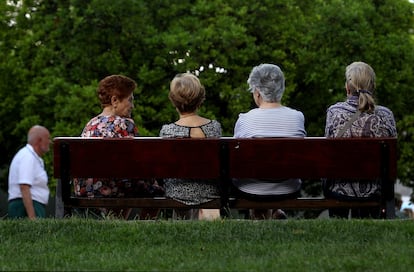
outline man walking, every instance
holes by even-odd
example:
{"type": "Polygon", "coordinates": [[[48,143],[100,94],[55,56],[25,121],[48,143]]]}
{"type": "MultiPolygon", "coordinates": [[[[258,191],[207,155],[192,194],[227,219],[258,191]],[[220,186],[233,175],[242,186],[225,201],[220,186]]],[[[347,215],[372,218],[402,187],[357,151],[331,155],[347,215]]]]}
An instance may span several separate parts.
{"type": "Polygon", "coordinates": [[[45,153],[49,151],[51,141],[49,132],[44,126],[35,125],[29,130],[28,135],[27,144],[17,152],[12,161],[10,167],[8,181],[8,194],[9,192],[8,215],[9,218],[28,218],[32,220],[38,218],[44,218],[46,214],[45,207],[47,205],[49,197],[48,178],[42,157],[45,153]]]}

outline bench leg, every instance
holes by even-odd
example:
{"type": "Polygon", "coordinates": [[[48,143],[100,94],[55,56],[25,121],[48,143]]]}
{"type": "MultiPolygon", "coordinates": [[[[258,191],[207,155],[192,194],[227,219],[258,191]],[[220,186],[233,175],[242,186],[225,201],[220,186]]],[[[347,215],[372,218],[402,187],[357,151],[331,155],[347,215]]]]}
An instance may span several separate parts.
{"type": "Polygon", "coordinates": [[[387,200],[385,203],[385,218],[388,219],[394,219],[395,217],[395,201],[393,200],[387,200]]]}
{"type": "Polygon", "coordinates": [[[64,217],[64,204],[62,196],[62,186],[60,178],[57,182],[56,192],[55,201],[55,218],[59,218],[60,219],[64,217]]]}

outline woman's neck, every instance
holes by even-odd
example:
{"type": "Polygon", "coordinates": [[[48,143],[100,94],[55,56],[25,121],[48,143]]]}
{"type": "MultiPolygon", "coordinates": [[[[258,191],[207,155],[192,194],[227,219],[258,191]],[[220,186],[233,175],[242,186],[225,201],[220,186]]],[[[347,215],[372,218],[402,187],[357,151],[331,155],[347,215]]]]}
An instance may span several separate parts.
{"type": "Polygon", "coordinates": [[[181,119],[185,119],[191,117],[197,116],[199,115],[195,112],[191,112],[193,113],[179,113],[179,117],[180,121],[181,119]]]}
{"type": "Polygon", "coordinates": [[[100,115],[105,116],[114,116],[115,114],[112,106],[108,106],[106,107],[105,107],[100,115]]]}
{"type": "Polygon", "coordinates": [[[197,112],[193,112],[191,113],[179,113],[179,118],[175,123],[175,124],[183,126],[184,126],[196,127],[207,123],[211,120],[205,118],[198,115],[197,112]]]}
{"type": "Polygon", "coordinates": [[[258,107],[262,109],[278,108],[282,106],[279,102],[266,102],[262,101],[258,107]]]}

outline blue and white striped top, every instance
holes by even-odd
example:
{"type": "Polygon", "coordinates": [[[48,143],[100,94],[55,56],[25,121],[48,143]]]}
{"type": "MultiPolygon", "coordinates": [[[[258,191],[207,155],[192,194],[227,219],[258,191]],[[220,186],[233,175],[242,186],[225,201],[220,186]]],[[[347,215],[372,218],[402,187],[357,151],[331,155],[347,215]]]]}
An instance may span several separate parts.
{"type": "Polygon", "coordinates": [[[277,108],[266,108],[268,109],[257,108],[253,109],[246,113],[240,113],[234,129],[234,137],[239,138],[266,137],[306,137],[306,132],[304,126],[305,119],[303,113],[285,106],[277,108]]]}
{"type": "MultiPolygon", "coordinates": [[[[253,109],[246,113],[240,113],[234,129],[234,138],[240,138],[267,137],[306,137],[306,132],[304,126],[304,116],[302,112],[283,106],[276,108],[265,108],[267,109],[257,108],[253,109]]],[[[301,179],[276,180],[238,179],[234,179],[233,183],[236,188],[247,195],[256,196],[276,197],[295,193],[300,191],[301,187],[301,179]]]]}

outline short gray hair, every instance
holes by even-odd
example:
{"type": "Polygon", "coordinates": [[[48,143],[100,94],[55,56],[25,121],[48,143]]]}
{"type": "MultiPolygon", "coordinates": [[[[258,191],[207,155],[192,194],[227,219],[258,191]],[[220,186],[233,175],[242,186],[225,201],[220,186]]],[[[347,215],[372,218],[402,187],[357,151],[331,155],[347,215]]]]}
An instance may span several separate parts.
{"type": "Polygon", "coordinates": [[[285,80],[284,75],[281,69],[277,65],[271,64],[260,64],[252,69],[252,70],[247,81],[249,85],[249,91],[253,93],[257,89],[264,101],[269,102],[280,102],[282,98],[285,88],[285,80]]]}

